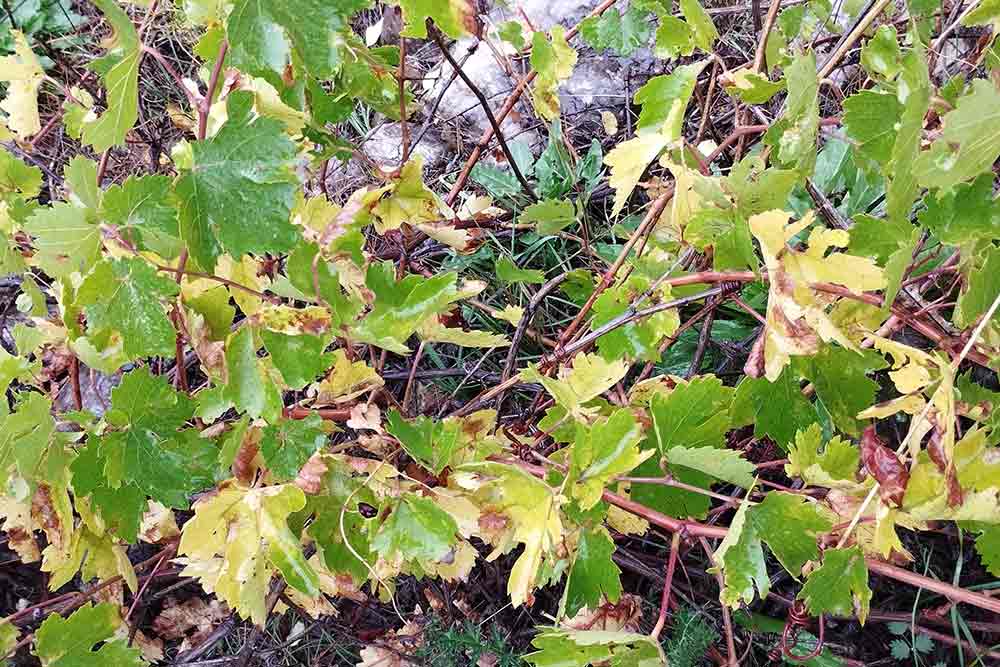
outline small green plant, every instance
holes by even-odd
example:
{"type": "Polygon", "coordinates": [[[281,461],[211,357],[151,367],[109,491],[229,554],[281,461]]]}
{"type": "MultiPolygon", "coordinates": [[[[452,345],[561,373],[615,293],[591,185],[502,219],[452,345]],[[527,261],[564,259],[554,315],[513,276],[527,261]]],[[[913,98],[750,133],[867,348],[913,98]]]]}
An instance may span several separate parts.
{"type": "Polygon", "coordinates": [[[674,622],[673,631],[670,636],[664,644],[664,651],[668,659],[668,664],[672,667],[694,667],[700,664],[705,652],[713,642],[717,640],[718,635],[713,627],[695,610],[688,608],[684,608],[677,615],[674,622]]]}
{"type": "Polygon", "coordinates": [[[910,624],[903,622],[892,622],[887,624],[888,630],[897,637],[890,644],[891,656],[900,661],[908,660],[915,664],[921,664],[921,657],[926,656],[932,652],[934,648],[933,640],[927,635],[914,632],[910,624]]]}
{"type": "Polygon", "coordinates": [[[45,41],[51,48],[64,49],[71,45],[77,38],[71,35],[86,19],[74,11],[70,0],[31,0],[12,3],[8,12],[6,2],[0,14],[0,54],[14,52],[14,46],[12,29],[21,31],[33,42],[45,41]]]}
{"type": "Polygon", "coordinates": [[[512,652],[507,641],[495,628],[486,631],[477,624],[467,621],[462,625],[446,626],[437,618],[425,629],[424,642],[416,654],[427,667],[459,667],[476,666],[483,659],[483,663],[498,667],[523,667],[524,663],[519,656],[512,652]]]}

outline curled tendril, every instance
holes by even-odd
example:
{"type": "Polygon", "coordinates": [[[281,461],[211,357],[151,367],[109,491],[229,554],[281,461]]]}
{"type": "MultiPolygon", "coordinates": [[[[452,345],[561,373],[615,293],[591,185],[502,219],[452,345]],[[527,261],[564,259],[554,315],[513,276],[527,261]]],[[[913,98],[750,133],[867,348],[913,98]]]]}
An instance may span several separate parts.
{"type": "Polygon", "coordinates": [[[818,618],[818,634],[816,644],[808,654],[801,655],[792,653],[791,649],[796,645],[799,631],[809,625],[810,617],[802,601],[796,601],[789,610],[786,624],[782,632],[780,645],[782,657],[795,662],[804,662],[816,657],[821,653],[824,647],[824,639],[825,627],[822,613],[818,618]]]}

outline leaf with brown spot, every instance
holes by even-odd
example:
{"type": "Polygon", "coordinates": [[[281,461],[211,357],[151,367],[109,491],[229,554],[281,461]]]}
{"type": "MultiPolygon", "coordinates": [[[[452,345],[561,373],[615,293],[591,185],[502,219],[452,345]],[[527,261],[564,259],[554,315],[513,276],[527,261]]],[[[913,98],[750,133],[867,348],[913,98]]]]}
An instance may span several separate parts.
{"type": "Polygon", "coordinates": [[[876,480],[880,487],[880,495],[883,501],[897,507],[901,505],[903,497],[909,477],[909,472],[895,453],[884,444],[877,434],[874,426],[868,426],[862,434],[861,445],[861,456],[863,465],[876,480]]]}

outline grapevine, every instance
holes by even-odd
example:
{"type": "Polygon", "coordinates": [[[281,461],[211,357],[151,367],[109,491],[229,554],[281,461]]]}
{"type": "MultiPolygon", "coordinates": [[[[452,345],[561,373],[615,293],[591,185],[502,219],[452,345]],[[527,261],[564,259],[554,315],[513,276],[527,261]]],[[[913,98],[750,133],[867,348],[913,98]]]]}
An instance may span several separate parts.
{"type": "Polygon", "coordinates": [[[0,600],[0,664],[114,665],[308,662],[398,667],[423,664],[648,666],[674,664],[864,664],[859,658],[985,665],[998,658],[1000,545],[1000,205],[994,195],[1000,146],[1000,8],[990,1],[771,2],[727,7],[691,0],[601,0],[571,21],[540,23],[527,12],[465,0],[188,0],[3,2],[0,71],[0,576],[12,585],[0,600]],[[656,69],[627,84],[624,105],[573,111],[573,79],[592,58],[650,58],[656,69]],[[334,627],[358,647],[347,657],[306,648],[334,627]],[[471,67],[487,57],[510,84],[498,100],[471,67]],[[370,148],[379,129],[392,127],[393,159],[370,148]],[[452,90],[465,90],[474,107],[449,109],[452,90]]]}

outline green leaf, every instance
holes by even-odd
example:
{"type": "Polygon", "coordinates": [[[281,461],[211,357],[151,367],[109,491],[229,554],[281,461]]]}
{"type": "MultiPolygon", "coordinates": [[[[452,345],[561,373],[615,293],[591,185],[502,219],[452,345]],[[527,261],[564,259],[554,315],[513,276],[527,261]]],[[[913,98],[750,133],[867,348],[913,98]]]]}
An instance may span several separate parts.
{"type": "Polygon", "coordinates": [[[372,543],[372,547],[385,558],[390,559],[398,557],[408,560],[440,561],[448,555],[456,541],[457,525],[451,515],[442,509],[431,499],[411,494],[404,494],[388,518],[381,526],[372,543]]]}
{"type": "Polygon", "coordinates": [[[753,424],[755,437],[771,437],[782,449],[787,449],[793,440],[798,429],[807,427],[816,421],[816,413],[808,399],[802,395],[798,376],[789,367],[773,383],[765,378],[744,377],[737,387],[733,402],[733,426],[753,424]]]}
{"type": "Polygon", "coordinates": [[[37,251],[31,262],[53,278],[64,278],[75,272],[85,272],[99,257],[101,245],[100,229],[91,219],[86,210],[66,202],[56,202],[52,206],[38,208],[24,225],[25,230],[34,237],[34,245],[37,251]]]}
{"type": "MultiPolygon", "coordinates": [[[[686,108],[691,97],[698,77],[708,61],[702,61],[691,64],[678,66],[670,74],[653,77],[636,92],[633,99],[634,103],[642,106],[637,126],[637,133],[652,132],[660,132],[671,142],[679,140],[686,108]]],[[[691,0],[695,5],[697,0],[691,0]]]]}
{"type": "Polygon", "coordinates": [[[236,0],[229,15],[226,32],[231,46],[228,57],[233,66],[249,74],[280,79],[286,65],[294,59],[303,64],[307,72],[319,79],[330,78],[335,75],[342,60],[340,52],[346,38],[341,34],[350,29],[350,20],[354,13],[368,6],[368,0],[347,0],[331,3],[314,0],[236,0]]]}
{"type": "Polygon", "coordinates": [[[541,284],[545,282],[545,276],[543,271],[519,268],[507,255],[503,254],[496,259],[495,266],[495,275],[501,281],[509,284],[516,283],[541,284]]]}
{"type": "MultiPolygon", "coordinates": [[[[671,309],[629,323],[598,337],[597,346],[603,358],[611,361],[624,358],[658,361],[660,357],[658,346],[667,337],[676,331],[680,323],[677,310],[671,309]]],[[[594,315],[590,327],[592,331],[626,313],[638,295],[644,293],[649,286],[649,280],[633,275],[623,284],[607,289],[598,297],[593,306],[594,315]]],[[[669,291],[661,289],[655,296],[662,298],[669,297],[669,291]]]]}
{"type": "Polygon", "coordinates": [[[903,108],[894,94],[878,92],[871,90],[862,90],[845,100],[843,121],[848,135],[855,143],[857,151],[863,156],[883,166],[890,161],[896,140],[897,129],[903,108]]]}
{"type": "Polygon", "coordinates": [[[42,624],[36,635],[34,653],[45,667],[140,667],[146,664],[142,659],[138,648],[129,647],[125,638],[115,636],[122,622],[118,607],[109,603],[94,605],[89,602],[66,618],[56,613],[50,614],[42,624]],[[100,643],[100,649],[94,649],[100,643]]]}
{"type": "Polygon", "coordinates": [[[721,570],[725,584],[720,594],[720,602],[733,608],[753,602],[756,593],[762,599],[766,598],[770,585],[762,545],[753,522],[748,517],[749,502],[743,501],[734,516],[726,535],[713,555],[713,561],[717,564],[710,571],[721,570]]]}
{"type": "Polygon", "coordinates": [[[397,410],[389,410],[386,430],[400,442],[408,454],[418,462],[436,475],[440,475],[443,470],[452,463],[452,458],[461,444],[459,423],[448,420],[442,421],[420,415],[412,421],[407,421],[397,410]]]}
{"type": "Polygon", "coordinates": [[[222,399],[246,412],[255,419],[261,418],[270,423],[275,423],[281,414],[282,400],[280,392],[261,366],[257,356],[252,329],[247,326],[243,326],[230,336],[226,346],[225,358],[228,371],[228,383],[222,388],[221,395],[222,399]]]}
{"type": "Polygon", "coordinates": [[[292,481],[309,458],[323,447],[327,440],[327,434],[322,430],[323,419],[317,414],[313,414],[302,420],[284,419],[277,423],[267,426],[262,432],[260,451],[269,470],[278,482],[292,481]]]}
{"type": "Polygon", "coordinates": [[[971,91],[959,99],[957,108],[944,115],[941,120],[943,130],[940,137],[933,142],[929,150],[919,154],[912,168],[917,180],[921,186],[948,189],[988,171],[1000,155],[1000,93],[990,80],[974,79],[971,85],[971,91]]]}
{"type": "Polygon", "coordinates": [[[91,436],[81,456],[73,465],[75,492],[86,496],[103,486],[117,490],[124,484],[133,484],[140,492],[139,498],[143,505],[146,494],[171,507],[188,507],[189,495],[211,485],[217,449],[212,441],[200,438],[195,430],[182,430],[185,423],[193,416],[194,405],[187,395],[173,391],[164,376],[154,376],[144,367],[123,375],[121,384],[112,391],[112,408],[107,415],[114,429],[99,437],[91,436]]]}
{"type": "Polygon", "coordinates": [[[69,190],[69,200],[73,203],[84,208],[95,210],[101,205],[102,194],[97,181],[97,163],[82,156],[76,156],[69,162],[64,171],[65,183],[69,190]]]}
{"type": "Polygon", "coordinates": [[[64,469],[71,459],[63,444],[55,435],[55,422],[51,415],[52,402],[40,394],[30,393],[14,406],[14,411],[0,419],[0,488],[7,488],[11,473],[16,470],[16,474],[28,482],[47,484],[64,476],[64,469]]]}
{"type": "Polygon", "coordinates": [[[651,455],[652,451],[640,452],[638,446],[643,436],[641,427],[629,411],[624,409],[616,411],[608,418],[586,427],[577,423],[575,439],[571,452],[571,469],[574,481],[572,492],[583,510],[588,510],[599,502],[606,485],[619,475],[626,474],[651,455]]]}
{"type": "Polygon", "coordinates": [[[605,527],[599,526],[592,530],[582,530],[572,567],[567,580],[565,596],[566,614],[572,618],[581,608],[597,609],[603,602],[605,597],[612,604],[619,600],[621,593],[620,570],[611,558],[615,550],[615,545],[605,527]]]}
{"type": "Polygon", "coordinates": [[[794,167],[800,174],[811,175],[816,161],[816,141],[819,127],[818,82],[816,70],[815,54],[810,51],[802,55],[797,56],[785,70],[786,84],[789,92],[786,102],[785,112],[779,120],[771,126],[765,137],[765,142],[774,147],[779,164],[794,167]]]}
{"type": "Polygon", "coordinates": [[[920,154],[924,119],[929,106],[932,90],[923,49],[913,48],[904,56],[897,89],[897,98],[903,108],[891,159],[886,170],[889,182],[886,188],[886,203],[887,217],[892,220],[907,221],[914,202],[920,192],[913,165],[920,154]]]}
{"type": "Polygon", "coordinates": [[[666,59],[671,59],[681,56],[689,56],[693,53],[695,48],[693,32],[689,24],[679,18],[667,14],[660,17],[659,27],[656,32],[654,53],[657,58],[666,59]]]}
{"type": "Polygon", "coordinates": [[[91,333],[115,331],[121,334],[124,352],[131,359],[148,356],[169,355],[174,352],[175,331],[165,311],[164,301],[176,295],[180,289],[174,281],[158,273],[156,269],[142,259],[125,258],[104,261],[95,266],[78,290],[76,304],[84,307],[87,317],[87,330],[91,333]]]}
{"type": "Polygon", "coordinates": [[[286,137],[279,121],[261,117],[251,120],[251,93],[235,92],[227,97],[228,120],[213,138],[191,144],[192,158],[189,170],[185,170],[177,183],[176,192],[181,203],[180,232],[193,257],[204,270],[213,270],[217,257],[225,251],[237,259],[247,253],[285,252],[291,249],[301,236],[289,219],[298,180],[292,169],[296,153],[295,145],[286,137]]]}
{"type": "Polygon", "coordinates": [[[580,33],[586,43],[599,52],[611,50],[621,57],[629,57],[647,43],[652,35],[652,28],[648,20],[648,13],[631,6],[622,15],[614,10],[604,12],[601,16],[590,16],[580,24],[580,33]]]}
{"type": "Polygon", "coordinates": [[[541,236],[557,235],[559,231],[576,222],[576,210],[572,201],[549,199],[531,205],[525,208],[518,218],[518,222],[523,224],[536,223],[536,232],[541,236]]]}
{"type": "Polygon", "coordinates": [[[779,92],[785,89],[785,83],[783,79],[773,82],[765,75],[746,68],[740,68],[729,73],[729,81],[726,85],[727,92],[750,104],[762,104],[767,102],[779,92]]]}
{"type": "Polygon", "coordinates": [[[519,51],[523,50],[527,43],[523,33],[523,27],[518,21],[510,20],[501,24],[498,28],[498,34],[500,38],[513,46],[519,51]]]}
{"type": "Polygon", "coordinates": [[[830,519],[820,511],[817,504],[798,494],[777,492],[769,492],[763,502],[749,509],[749,519],[753,524],[759,537],[767,544],[783,567],[797,580],[806,562],[819,559],[817,537],[832,527],[830,519]]]}
{"type": "Polygon", "coordinates": [[[729,407],[733,399],[733,389],[723,386],[720,379],[712,375],[695,376],[688,383],[679,383],[668,395],[654,394],[651,405],[651,412],[656,440],[662,454],[669,459],[671,450],[679,446],[690,448],[712,447],[721,448],[725,446],[725,435],[730,427],[729,407]]]}
{"type": "Polygon", "coordinates": [[[260,332],[263,343],[286,385],[291,389],[300,390],[326,372],[334,363],[333,353],[323,353],[329,342],[322,337],[307,334],[297,335],[288,335],[261,328],[260,332]]]}
{"type": "Polygon", "coordinates": [[[470,178],[484,188],[489,194],[498,199],[509,198],[521,192],[521,187],[520,183],[511,171],[502,169],[482,162],[477,162],[470,173],[470,178]]]}
{"type": "Polygon", "coordinates": [[[824,552],[822,565],[810,573],[797,598],[805,601],[810,614],[816,616],[823,613],[828,613],[844,617],[856,616],[863,625],[867,617],[872,593],[868,585],[868,569],[862,552],[859,546],[839,549],[829,549],[824,552]]]}
{"type": "Polygon", "coordinates": [[[975,541],[975,547],[985,568],[994,576],[1000,576],[1000,526],[989,526],[984,528],[975,541]]]}
{"type": "Polygon", "coordinates": [[[562,368],[555,379],[542,375],[531,363],[520,375],[525,382],[539,382],[553,396],[558,404],[574,414],[593,414],[594,410],[582,406],[599,396],[625,377],[629,367],[622,361],[608,362],[594,354],[581,354],[574,358],[572,369],[562,368]]]}
{"type": "Polygon", "coordinates": [[[869,378],[868,374],[886,367],[887,363],[883,355],[873,350],[863,350],[859,353],[827,343],[814,355],[797,359],[795,363],[800,373],[812,381],[817,396],[829,413],[838,429],[852,435],[859,435],[861,428],[855,416],[860,412],[874,403],[879,387],[878,383],[869,378]]]}
{"type": "MultiPolygon", "coordinates": [[[[953,318],[956,325],[964,328],[972,325],[988,310],[1000,292],[1000,248],[991,245],[985,252],[985,258],[980,269],[969,273],[965,289],[959,297],[953,318]]],[[[994,315],[994,321],[1000,319],[1000,312],[994,315]]]]}
{"type": "Polygon", "coordinates": [[[129,17],[114,0],[94,0],[95,5],[101,10],[113,31],[109,49],[105,55],[93,61],[89,67],[100,75],[106,89],[107,109],[94,121],[83,125],[82,140],[99,153],[113,146],[124,144],[126,136],[135,124],[138,117],[138,74],[141,54],[139,37],[129,17]]]}
{"type": "Polygon", "coordinates": [[[451,38],[458,39],[467,33],[469,26],[475,24],[475,19],[472,7],[467,0],[397,0],[403,11],[405,26],[401,34],[408,37],[426,38],[427,34],[425,24],[427,19],[433,20],[436,26],[443,32],[451,38]]]}
{"type": "Polygon", "coordinates": [[[582,630],[563,628],[540,628],[539,634],[532,640],[532,644],[537,650],[525,656],[523,660],[536,667],[583,667],[608,665],[612,667],[661,667],[667,664],[660,648],[655,641],[647,635],[635,633],[598,630],[582,630]]]}
{"type": "Polygon", "coordinates": [[[865,70],[872,76],[880,76],[887,80],[893,80],[902,68],[902,54],[899,46],[897,32],[894,26],[888,25],[882,25],[876,30],[874,35],[863,45],[861,55],[861,63],[865,70]]]}
{"type": "Polygon", "coordinates": [[[121,184],[112,185],[104,193],[101,203],[100,215],[106,223],[117,227],[120,234],[138,249],[152,251],[166,258],[176,257],[180,251],[180,236],[177,217],[177,202],[174,196],[170,178],[163,175],[130,176],[121,184]]]}
{"type": "Polygon", "coordinates": [[[368,267],[365,284],[376,295],[372,308],[362,320],[351,327],[351,336],[359,342],[366,342],[400,354],[408,354],[406,341],[428,319],[448,311],[454,302],[472,294],[460,292],[456,285],[457,274],[453,272],[439,273],[428,279],[411,273],[397,283],[395,276],[395,268],[392,262],[373,262],[368,267]]]}
{"type": "Polygon", "coordinates": [[[693,40],[695,45],[708,53],[712,53],[714,42],[720,36],[710,16],[703,7],[698,0],[680,0],[680,7],[682,15],[692,30],[693,40]]]}
{"type": "Polygon", "coordinates": [[[740,486],[747,489],[753,486],[755,465],[741,457],[740,452],[711,446],[693,448],[681,446],[673,446],[666,455],[668,464],[683,466],[704,473],[720,480],[740,486]]]}
{"type": "Polygon", "coordinates": [[[939,240],[945,243],[957,245],[978,239],[994,239],[1000,237],[1000,208],[993,196],[993,178],[991,174],[983,174],[970,183],[957,185],[950,191],[941,190],[927,195],[924,201],[926,207],[919,215],[919,222],[932,231],[939,240]]]}
{"type": "Polygon", "coordinates": [[[823,448],[821,427],[817,422],[807,428],[796,433],[794,442],[789,449],[789,462],[784,469],[790,477],[799,477],[809,484],[827,486],[852,486],[856,484],[855,477],[860,465],[860,451],[855,445],[838,437],[833,437],[823,448]]]}

